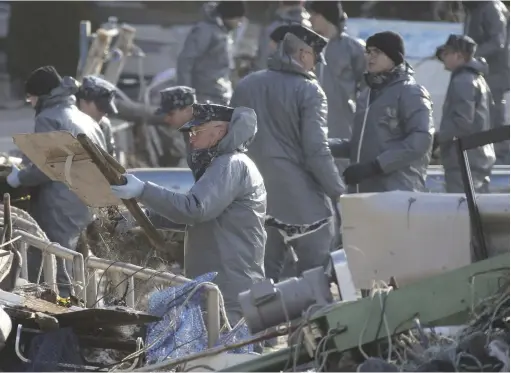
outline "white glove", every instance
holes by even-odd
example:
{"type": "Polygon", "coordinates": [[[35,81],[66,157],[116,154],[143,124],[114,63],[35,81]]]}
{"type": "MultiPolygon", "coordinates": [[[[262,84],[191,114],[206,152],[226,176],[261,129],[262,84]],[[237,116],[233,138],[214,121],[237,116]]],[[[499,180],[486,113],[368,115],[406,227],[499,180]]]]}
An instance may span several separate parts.
{"type": "Polygon", "coordinates": [[[18,175],[20,170],[19,169],[17,166],[13,165],[12,166],[11,173],[7,176],[6,180],[9,185],[13,188],[16,188],[20,186],[21,184],[20,180],[18,175]]]}
{"type": "Polygon", "coordinates": [[[144,182],[140,180],[133,175],[129,174],[124,174],[128,182],[125,185],[111,186],[112,191],[118,198],[123,199],[128,199],[137,198],[141,196],[143,192],[144,186],[144,182]]]}

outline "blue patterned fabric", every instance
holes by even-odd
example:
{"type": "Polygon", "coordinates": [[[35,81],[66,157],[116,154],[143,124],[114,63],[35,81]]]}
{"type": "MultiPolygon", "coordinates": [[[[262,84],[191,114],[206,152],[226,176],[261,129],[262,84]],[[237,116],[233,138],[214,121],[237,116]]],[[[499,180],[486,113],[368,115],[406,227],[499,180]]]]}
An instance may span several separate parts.
{"type": "MultiPolygon", "coordinates": [[[[207,331],[201,312],[201,300],[205,295],[205,289],[201,288],[193,294],[188,302],[183,305],[195,287],[201,283],[213,281],[218,273],[211,272],[198,277],[192,282],[179,286],[170,287],[163,290],[154,292],[149,299],[149,313],[162,318],[159,322],[153,323],[148,326],[146,338],[146,346],[150,346],[146,354],[148,364],[153,364],[168,359],[173,359],[202,351],[207,349],[207,331]]],[[[235,330],[221,335],[216,345],[230,344],[243,339],[249,336],[248,328],[245,324],[241,324],[235,330]]],[[[245,353],[253,351],[253,347],[249,346],[232,351],[234,353],[245,353]]]]}

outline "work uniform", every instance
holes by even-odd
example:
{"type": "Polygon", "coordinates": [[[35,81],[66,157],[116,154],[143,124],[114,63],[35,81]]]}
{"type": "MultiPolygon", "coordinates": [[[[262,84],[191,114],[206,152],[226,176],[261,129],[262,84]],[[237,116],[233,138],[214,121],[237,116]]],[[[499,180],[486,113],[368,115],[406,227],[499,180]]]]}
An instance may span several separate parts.
{"type": "Polygon", "coordinates": [[[401,37],[391,31],[372,35],[367,41],[367,47],[375,46],[400,63],[390,71],[376,74],[365,73],[367,87],[359,94],[351,139],[329,140],[331,150],[335,157],[342,157],[350,159],[350,165],[343,174],[349,193],[368,193],[398,190],[415,191],[424,191],[428,165],[430,160],[434,128],[432,116],[432,101],[426,89],[417,83],[413,77],[413,69],[403,60],[404,49],[401,37]],[[393,44],[399,44],[395,51],[393,44]]]}
{"type": "MultiPolygon", "coordinates": [[[[50,180],[46,175],[27,159],[23,161],[24,168],[17,175],[22,186],[32,187],[30,213],[50,240],[70,249],[75,250],[80,233],[91,221],[92,216],[87,206],[63,183],[50,180]]],[[[87,115],[83,113],[75,106],[76,100],[74,96],[78,89],[78,82],[70,77],[63,77],[60,86],[54,88],[47,96],[40,96],[36,107],[35,128],[35,133],[58,131],[66,131],[75,136],[81,133],[86,134],[96,145],[106,149],[106,144],[103,133],[96,122],[87,115]]],[[[69,281],[62,260],[57,260],[57,279],[60,296],[65,297],[70,295],[69,281]]],[[[28,258],[29,274],[29,281],[36,282],[41,260],[41,251],[34,249],[30,249],[28,258]]],[[[72,266],[68,265],[67,272],[72,277],[72,266]]]]}
{"type": "Polygon", "coordinates": [[[238,294],[250,288],[252,284],[265,278],[263,264],[266,239],[264,224],[266,212],[266,191],[262,177],[253,161],[244,153],[257,131],[257,120],[253,110],[240,107],[234,109],[216,105],[194,105],[194,119],[181,129],[186,132],[196,125],[215,120],[228,121],[227,135],[213,148],[192,151],[189,160],[196,182],[186,194],[173,192],[147,181],[138,200],[153,212],[175,223],[186,224],[184,270],[187,277],[193,278],[208,272],[218,272],[214,281],[222,292],[229,320],[233,325],[243,317],[238,301],[238,294]]]}
{"type": "MultiPolygon", "coordinates": [[[[510,123],[506,123],[506,110],[505,94],[510,90],[510,60],[509,37],[509,12],[504,3],[498,0],[490,0],[488,1],[463,1],[466,12],[466,18],[464,24],[464,34],[473,39],[477,44],[475,57],[483,57],[488,64],[488,73],[485,77],[493,97],[494,105],[491,110],[491,119],[492,127],[496,128],[510,123]]],[[[494,144],[497,158],[497,164],[509,164],[509,141],[494,144]]]]}
{"type": "MultiPolygon", "coordinates": [[[[326,129],[327,105],[326,97],[314,76],[284,52],[285,39],[268,61],[268,69],[250,74],[241,80],[235,89],[231,103],[232,107],[242,106],[249,107],[255,110],[258,119],[259,129],[254,141],[249,148],[249,156],[253,159],[263,176],[268,196],[268,214],[281,221],[292,224],[309,224],[334,215],[332,200],[337,200],[343,192],[344,187],[327,145],[326,129]]],[[[295,239],[291,243],[298,257],[298,273],[324,264],[334,243],[336,236],[333,218],[329,224],[309,235],[295,239]]],[[[285,257],[286,247],[280,234],[275,228],[267,228],[268,240],[266,248],[265,268],[267,277],[278,281],[285,257]]],[[[310,30],[298,25],[291,33],[313,47],[318,56],[327,41],[310,30]]]]}
{"type": "Polygon", "coordinates": [[[310,28],[311,24],[309,20],[309,15],[305,9],[300,5],[294,5],[292,6],[286,6],[277,10],[271,22],[268,26],[262,28],[259,36],[257,53],[253,65],[253,71],[258,71],[267,68],[267,61],[272,52],[272,47],[270,43],[271,39],[270,36],[274,30],[283,25],[286,25],[294,23],[300,24],[310,28]]]}
{"type": "Polygon", "coordinates": [[[104,115],[98,123],[102,131],[105,138],[107,152],[114,157],[116,156],[115,140],[113,135],[111,123],[107,116],[110,115],[117,114],[118,112],[115,102],[116,89],[110,83],[96,76],[84,76],[81,86],[76,94],[77,99],[82,99],[86,101],[91,101],[95,103],[97,110],[104,114],[104,115]]]}
{"type": "MultiPolygon", "coordinates": [[[[440,149],[440,157],[445,173],[446,192],[451,193],[465,193],[462,180],[458,153],[453,139],[463,137],[475,133],[491,129],[490,117],[491,95],[490,90],[484,78],[484,74],[488,73],[488,67],[483,58],[474,58],[452,72],[443,107],[442,119],[437,136],[440,149]]],[[[476,192],[488,192],[491,170],[495,162],[495,153],[493,143],[467,151],[472,179],[476,192]]],[[[445,44],[438,49],[437,56],[441,55],[441,51],[446,48],[452,48],[456,51],[469,50],[473,53],[476,45],[471,38],[455,35],[451,35],[445,44]]]]}
{"type": "MultiPolygon", "coordinates": [[[[198,102],[208,102],[219,104],[227,104],[232,94],[231,71],[235,68],[233,56],[233,42],[231,33],[217,7],[223,2],[218,3],[205,3],[203,9],[205,19],[194,26],[187,36],[182,49],[177,60],[177,85],[191,87],[196,90],[198,102]]],[[[234,9],[236,2],[230,1],[226,3],[234,9]]],[[[243,11],[238,15],[243,17],[243,11]]],[[[225,5],[221,10],[226,9],[225,5]]]]}

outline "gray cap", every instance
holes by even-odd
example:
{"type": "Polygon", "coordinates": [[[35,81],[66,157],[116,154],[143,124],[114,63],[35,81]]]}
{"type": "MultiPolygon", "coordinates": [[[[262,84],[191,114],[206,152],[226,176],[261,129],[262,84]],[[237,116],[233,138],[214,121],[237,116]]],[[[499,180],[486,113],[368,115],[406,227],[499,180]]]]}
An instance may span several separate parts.
{"type": "Polygon", "coordinates": [[[115,98],[116,88],[112,84],[105,80],[96,76],[84,76],[81,86],[76,94],[76,98],[94,102],[99,110],[107,114],[117,114],[118,112],[115,102],[115,98]]]}
{"type": "Polygon", "coordinates": [[[212,121],[221,121],[230,122],[234,109],[234,108],[226,106],[213,104],[193,104],[193,119],[188,122],[181,127],[178,131],[184,132],[188,132],[194,127],[212,121]]]}
{"type": "Polygon", "coordinates": [[[477,44],[473,39],[468,36],[459,34],[450,34],[447,40],[444,44],[437,48],[436,53],[436,57],[440,60],[442,60],[441,56],[444,51],[449,50],[453,50],[451,51],[466,53],[472,55],[476,52],[477,44]]]}
{"type": "Polygon", "coordinates": [[[278,43],[282,41],[287,33],[291,33],[308,45],[313,49],[316,55],[317,62],[324,64],[326,64],[324,56],[323,51],[327,43],[327,39],[323,37],[311,29],[299,23],[291,23],[289,24],[285,24],[278,27],[270,34],[270,38],[276,43],[278,43]]]}
{"type": "Polygon", "coordinates": [[[175,87],[167,88],[161,91],[160,92],[161,100],[160,107],[156,110],[155,114],[157,115],[166,114],[176,109],[181,109],[196,103],[195,89],[185,86],[177,86],[175,87]]]}

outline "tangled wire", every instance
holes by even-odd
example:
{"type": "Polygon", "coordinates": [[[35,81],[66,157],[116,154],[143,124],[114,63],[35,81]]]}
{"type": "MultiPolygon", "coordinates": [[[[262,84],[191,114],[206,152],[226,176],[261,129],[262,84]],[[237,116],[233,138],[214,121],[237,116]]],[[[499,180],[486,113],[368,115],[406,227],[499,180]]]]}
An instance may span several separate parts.
{"type": "MultiPolygon", "coordinates": [[[[474,306],[467,326],[450,336],[441,334],[433,329],[425,329],[416,317],[413,321],[415,327],[404,333],[395,336],[395,331],[387,330],[387,340],[376,344],[377,357],[370,357],[359,344],[359,350],[366,360],[358,366],[357,371],[407,371],[411,372],[426,371],[457,371],[461,372],[486,371],[496,372],[501,371],[509,371],[510,332],[509,328],[510,300],[509,271],[502,275],[501,287],[498,292],[494,295],[482,300],[479,304],[474,306]]],[[[387,292],[391,290],[387,287],[379,287],[372,295],[378,297],[383,310],[387,292]]],[[[383,311],[380,326],[387,328],[385,315],[383,311]]]]}

